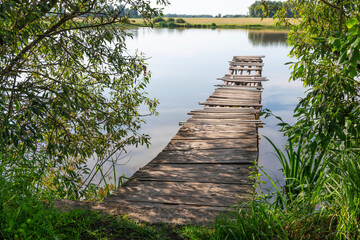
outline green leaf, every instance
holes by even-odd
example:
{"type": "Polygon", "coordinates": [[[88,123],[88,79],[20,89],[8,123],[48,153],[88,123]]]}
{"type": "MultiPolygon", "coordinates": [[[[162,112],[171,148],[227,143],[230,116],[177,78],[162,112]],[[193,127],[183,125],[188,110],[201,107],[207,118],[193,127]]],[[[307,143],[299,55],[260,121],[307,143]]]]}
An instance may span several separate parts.
{"type": "Polygon", "coordinates": [[[355,18],[353,18],[349,20],[345,23],[348,29],[350,29],[356,25],[357,23],[358,25],[358,20],[355,18]]]}

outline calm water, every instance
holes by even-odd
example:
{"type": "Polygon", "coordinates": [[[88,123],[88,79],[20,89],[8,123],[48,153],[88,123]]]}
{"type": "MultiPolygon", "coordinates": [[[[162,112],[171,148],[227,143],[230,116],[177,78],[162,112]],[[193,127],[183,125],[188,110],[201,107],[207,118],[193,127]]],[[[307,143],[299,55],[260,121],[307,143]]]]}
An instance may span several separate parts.
{"type": "MultiPolygon", "coordinates": [[[[215,90],[214,84],[220,83],[216,78],[221,77],[228,72],[228,62],[235,55],[265,55],[263,75],[270,80],[264,84],[263,99],[264,108],[268,108],[288,122],[293,122],[292,111],[299,97],[303,96],[304,89],[301,84],[288,81],[290,72],[284,63],[291,61],[287,55],[290,49],[286,43],[286,33],[282,32],[264,31],[193,29],[182,30],[176,29],[152,29],[141,28],[134,31],[134,38],[128,40],[127,45],[130,53],[137,51],[143,52],[149,58],[148,63],[152,74],[152,78],[147,90],[150,96],[161,100],[158,108],[159,116],[147,118],[147,124],[143,127],[142,131],[149,134],[152,138],[152,144],[149,149],[143,148],[131,148],[129,154],[121,161],[125,164],[118,166],[117,171],[130,177],[139,167],[144,166],[150,161],[163,149],[178,130],[180,121],[186,121],[188,117],[187,112],[199,107],[198,102],[203,101],[215,90]]],[[[260,142],[260,155],[259,164],[281,179],[280,167],[269,143],[263,138],[260,142]]],[[[273,119],[265,119],[266,126],[260,130],[260,134],[267,136],[273,140],[279,146],[285,143],[281,133],[277,133],[277,121],[273,119]]]]}

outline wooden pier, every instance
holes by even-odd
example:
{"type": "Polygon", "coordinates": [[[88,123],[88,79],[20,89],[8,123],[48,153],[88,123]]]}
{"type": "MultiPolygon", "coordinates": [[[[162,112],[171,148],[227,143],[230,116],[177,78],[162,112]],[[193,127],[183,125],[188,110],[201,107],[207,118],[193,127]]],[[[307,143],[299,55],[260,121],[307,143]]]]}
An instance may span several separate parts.
{"type": "Polygon", "coordinates": [[[95,208],[118,214],[126,214],[133,218],[143,221],[154,223],[163,222],[181,224],[193,223],[198,224],[206,223],[214,220],[217,215],[231,206],[249,198],[253,182],[249,178],[250,168],[258,156],[258,126],[263,123],[259,120],[259,114],[261,110],[261,95],[263,87],[262,82],[267,80],[262,74],[263,56],[236,56],[230,62],[229,73],[218,79],[222,82],[206,101],[198,103],[204,107],[187,113],[192,116],[185,122],[180,122],[181,128],[159,155],[143,168],[135,173],[126,184],[95,208]]]}
{"type": "Polygon", "coordinates": [[[199,103],[203,108],[192,111],[188,114],[192,116],[185,122],[180,122],[181,128],[159,155],[143,168],[138,171],[119,189],[103,202],[86,202],[66,200],[57,200],[53,202],[56,208],[68,210],[75,208],[83,208],[102,211],[115,214],[125,215],[138,220],[153,223],[198,224],[207,224],[213,221],[215,217],[230,207],[247,199],[251,196],[249,191],[252,187],[253,183],[249,176],[251,169],[249,169],[258,158],[258,129],[262,123],[259,119],[261,104],[262,82],[268,80],[262,76],[262,56],[235,56],[230,63],[230,72],[220,79],[222,82],[208,99],[204,102],[199,103]]]}

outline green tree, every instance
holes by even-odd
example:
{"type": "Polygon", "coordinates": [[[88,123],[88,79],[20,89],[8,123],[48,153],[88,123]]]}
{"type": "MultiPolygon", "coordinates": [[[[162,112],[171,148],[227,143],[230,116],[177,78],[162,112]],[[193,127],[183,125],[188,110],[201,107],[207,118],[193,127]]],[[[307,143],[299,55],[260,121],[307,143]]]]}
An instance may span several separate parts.
{"type": "MultiPolygon", "coordinates": [[[[250,5],[249,9],[249,13],[250,17],[256,17],[260,18],[267,17],[274,17],[277,12],[278,11],[284,7],[284,3],[283,2],[275,1],[267,1],[261,0],[263,1],[257,1],[251,5],[250,5]]],[[[285,9],[286,15],[289,19],[290,18],[294,17],[293,9],[291,5],[286,5],[285,9]]]]}
{"type": "Polygon", "coordinates": [[[285,9],[279,13],[280,21],[291,27],[288,38],[292,48],[290,56],[299,60],[291,65],[293,70],[291,79],[303,81],[304,85],[309,88],[306,97],[301,99],[295,110],[295,115],[299,120],[288,132],[292,138],[301,134],[307,137],[308,143],[323,148],[330,145],[333,149],[343,150],[349,148],[359,146],[360,123],[359,118],[360,109],[359,105],[360,47],[360,36],[359,25],[360,17],[359,12],[360,0],[314,0],[310,1],[290,0],[286,4],[294,6],[297,13],[298,20],[296,24],[292,24],[286,17],[285,9]]]}
{"type": "MultiPolygon", "coordinates": [[[[86,167],[86,161],[90,156],[98,159],[98,167],[110,160],[114,153],[125,150],[127,145],[149,144],[149,136],[138,132],[143,121],[143,114],[156,114],[157,100],[148,98],[144,91],[150,77],[142,54],[131,55],[127,54],[124,40],[132,35],[126,30],[127,16],[124,12],[126,8],[140,13],[147,23],[154,16],[161,16],[161,11],[150,6],[148,1],[69,0],[41,0],[37,1],[21,0],[5,0],[0,2],[0,147],[1,165],[8,169],[19,169],[18,173],[30,176],[28,181],[39,187],[39,180],[47,181],[51,188],[61,191],[61,196],[76,198],[80,196],[79,187],[82,183],[81,174],[90,172],[86,167]],[[149,110],[143,113],[139,111],[139,106],[146,106],[149,110]]],[[[167,0],[158,0],[157,4],[168,4],[167,0]]]]}

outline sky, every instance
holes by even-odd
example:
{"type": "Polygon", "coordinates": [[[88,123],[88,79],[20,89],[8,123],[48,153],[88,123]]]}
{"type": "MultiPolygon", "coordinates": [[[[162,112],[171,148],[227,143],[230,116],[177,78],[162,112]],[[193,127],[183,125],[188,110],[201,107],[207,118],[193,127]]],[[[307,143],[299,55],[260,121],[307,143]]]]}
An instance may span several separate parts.
{"type": "Polygon", "coordinates": [[[255,0],[195,0],[169,0],[171,5],[164,8],[164,13],[166,14],[170,13],[195,15],[198,14],[206,14],[215,15],[220,14],[224,15],[229,14],[233,15],[238,14],[248,14],[248,8],[251,4],[255,2],[255,0]]]}

